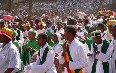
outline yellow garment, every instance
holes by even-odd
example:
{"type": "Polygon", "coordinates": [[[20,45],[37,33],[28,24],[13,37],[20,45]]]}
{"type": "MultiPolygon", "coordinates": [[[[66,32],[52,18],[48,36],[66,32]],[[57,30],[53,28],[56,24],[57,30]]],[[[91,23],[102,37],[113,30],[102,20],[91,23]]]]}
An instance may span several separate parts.
{"type": "Polygon", "coordinates": [[[116,20],[109,20],[107,23],[107,25],[111,25],[116,24],[116,20]]]}

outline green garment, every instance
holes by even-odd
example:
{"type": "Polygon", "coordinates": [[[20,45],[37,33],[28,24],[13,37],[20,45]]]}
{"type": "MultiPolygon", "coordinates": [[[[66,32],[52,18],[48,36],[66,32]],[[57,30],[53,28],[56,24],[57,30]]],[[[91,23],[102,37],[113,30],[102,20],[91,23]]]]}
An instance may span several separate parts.
{"type": "Polygon", "coordinates": [[[18,41],[15,39],[13,42],[13,43],[18,49],[21,55],[21,47],[18,41]]]}
{"type": "Polygon", "coordinates": [[[85,42],[88,46],[88,47],[91,52],[91,46],[94,41],[91,39],[90,39],[87,37],[85,41],[85,42]]]}
{"type": "Polygon", "coordinates": [[[48,41],[49,46],[53,47],[55,44],[51,39],[48,41]]]}
{"type": "Polygon", "coordinates": [[[33,52],[28,50],[28,47],[30,47],[34,49],[35,50],[39,50],[40,49],[40,45],[38,44],[37,39],[33,39],[35,40],[27,40],[25,45],[24,46],[26,50],[26,52],[23,51],[22,53],[22,57],[21,57],[23,61],[23,62],[26,66],[26,63],[29,63],[29,57],[30,59],[29,55],[29,53],[32,58],[32,55],[35,53],[33,52]]]}
{"type": "Polygon", "coordinates": [[[47,36],[51,36],[52,35],[50,31],[51,30],[46,30],[46,32],[47,36]]]}

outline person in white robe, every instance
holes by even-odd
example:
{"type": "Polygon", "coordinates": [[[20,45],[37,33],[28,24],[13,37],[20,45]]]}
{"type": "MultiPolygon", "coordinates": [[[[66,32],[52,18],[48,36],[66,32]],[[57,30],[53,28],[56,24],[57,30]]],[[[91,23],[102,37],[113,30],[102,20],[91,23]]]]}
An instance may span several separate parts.
{"type": "Polygon", "coordinates": [[[64,73],[70,73],[70,71],[74,71],[78,73],[84,73],[83,72],[84,69],[82,69],[88,66],[87,54],[86,56],[85,50],[84,52],[85,47],[76,37],[76,31],[75,27],[71,26],[67,26],[65,29],[65,33],[64,36],[65,34],[65,39],[69,41],[65,43],[64,43],[63,47],[63,51],[62,55],[61,55],[59,60],[60,64],[63,64],[65,68],[64,73]],[[70,58],[71,59],[66,59],[65,57],[67,56],[66,52],[67,54],[68,52],[68,56],[67,58],[69,57],[70,54],[70,58]],[[70,53],[69,55],[68,50],[70,53]],[[77,71],[78,69],[78,72],[77,71]]]}
{"type": "Polygon", "coordinates": [[[97,31],[92,32],[93,39],[94,41],[93,46],[94,50],[92,51],[95,52],[91,55],[94,55],[94,63],[93,64],[91,73],[110,73],[109,68],[109,61],[112,53],[113,47],[113,46],[109,41],[102,39],[100,32],[101,34],[101,32],[97,30],[97,31]]]}
{"type": "Polygon", "coordinates": [[[38,41],[39,45],[41,45],[42,46],[40,50],[37,54],[38,58],[37,56],[37,61],[32,63],[25,67],[25,73],[57,73],[56,70],[56,69],[54,65],[54,54],[53,50],[51,50],[49,49],[49,45],[47,43],[47,35],[43,33],[42,33],[38,35],[38,41]]]}
{"type": "Polygon", "coordinates": [[[110,73],[116,73],[116,25],[114,25],[112,29],[112,34],[114,38],[111,43],[113,44],[113,50],[112,54],[111,61],[110,73]]]}

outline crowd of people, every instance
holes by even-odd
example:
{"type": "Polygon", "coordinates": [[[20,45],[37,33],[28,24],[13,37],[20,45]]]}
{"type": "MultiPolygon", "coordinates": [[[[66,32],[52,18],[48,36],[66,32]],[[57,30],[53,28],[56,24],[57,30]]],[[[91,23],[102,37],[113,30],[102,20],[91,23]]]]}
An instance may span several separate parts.
{"type": "Polygon", "coordinates": [[[0,73],[116,73],[116,44],[116,20],[115,16],[105,17],[107,16],[85,16],[82,18],[70,16],[66,17],[62,20],[60,16],[55,16],[54,19],[53,17],[46,14],[41,15],[43,16],[37,17],[32,16],[28,17],[22,17],[14,16],[12,20],[4,20],[1,16],[0,23],[0,73]]]}

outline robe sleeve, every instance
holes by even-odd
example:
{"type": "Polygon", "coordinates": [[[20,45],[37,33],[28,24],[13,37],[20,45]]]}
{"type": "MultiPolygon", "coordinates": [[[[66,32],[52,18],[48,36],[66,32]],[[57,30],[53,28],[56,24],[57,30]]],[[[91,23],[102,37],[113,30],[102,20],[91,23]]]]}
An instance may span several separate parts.
{"type": "Polygon", "coordinates": [[[105,62],[110,58],[113,50],[113,46],[114,45],[110,44],[107,50],[106,54],[100,52],[96,57],[97,59],[105,62]]]}
{"type": "Polygon", "coordinates": [[[43,73],[47,72],[53,65],[54,63],[54,52],[50,50],[48,53],[46,60],[42,65],[32,65],[31,69],[32,73],[33,71],[37,71],[43,73]]]}
{"type": "Polygon", "coordinates": [[[72,71],[73,70],[84,68],[88,66],[88,62],[86,54],[84,50],[85,47],[80,46],[76,47],[79,49],[75,50],[78,52],[75,54],[80,55],[78,57],[80,58],[76,61],[72,61],[74,62],[70,61],[69,63],[69,67],[72,71]]]}

